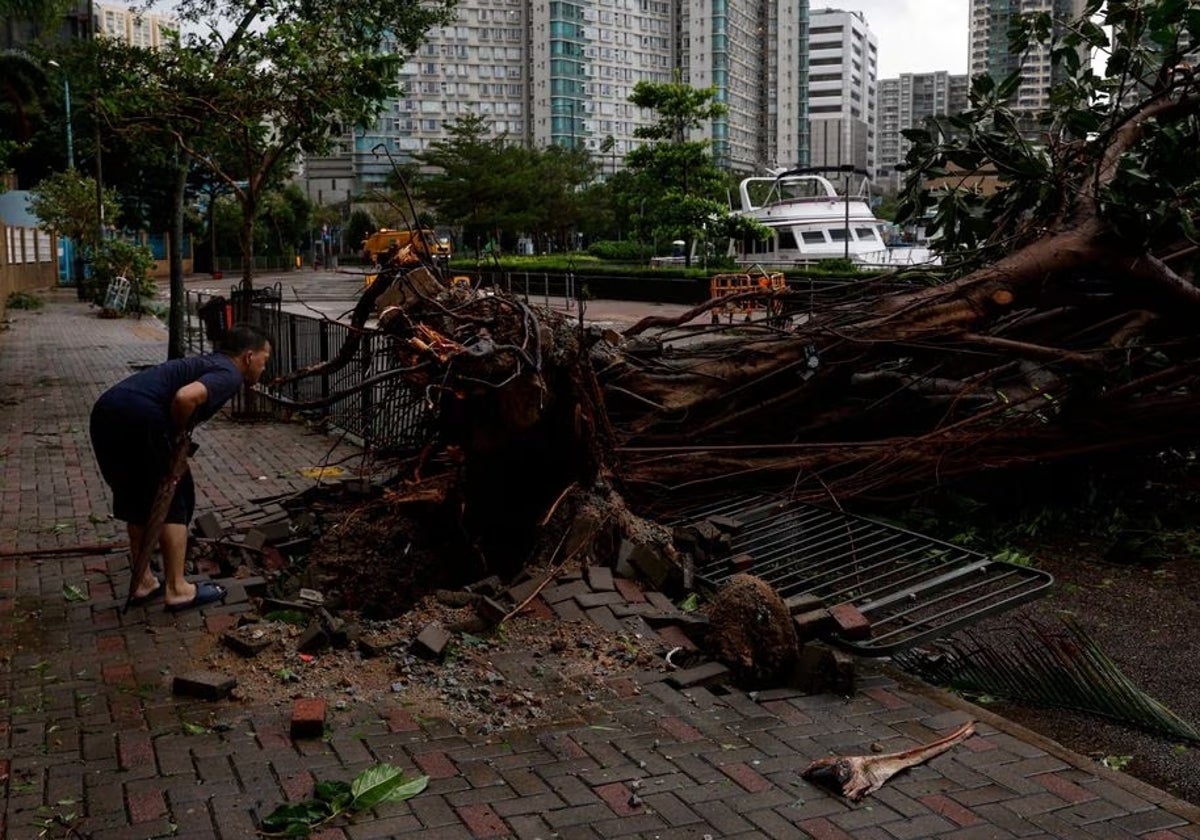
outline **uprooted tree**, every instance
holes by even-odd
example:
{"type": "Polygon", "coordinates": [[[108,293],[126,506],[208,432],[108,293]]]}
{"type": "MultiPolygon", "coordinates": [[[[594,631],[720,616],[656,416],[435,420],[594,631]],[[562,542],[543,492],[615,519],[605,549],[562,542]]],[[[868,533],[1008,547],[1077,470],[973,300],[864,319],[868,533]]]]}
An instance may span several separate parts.
{"type": "MultiPolygon", "coordinates": [[[[416,497],[423,482],[452,486],[467,528],[492,558],[564,558],[577,549],[601,553],[622,538],[674,555],[667,539],[627,513],[622,497],[638,510],[670,493],[784,485],[798,498],[882,495],[974,473],[1099,452],[1145,448],[1193,436],[1200,414],[1196,377],[1200,370],[1200,292],[1194,283],[1196,212],[1200,210],[1199,79],[1186,58],[1200,38],[1200,12],[1183,3],[1094,1],[1054,46],[1054,58],[1074,72],[1054,93],[1055,108],[1030,133],[1006,105],[1018,82],[976,79],[969,111],[911,133],[907,213],[933,208],[945,264],[943,272],[868,278],[814,305],[808,293],[769,293],[791,319],[722,326],[708,323],[713,301],[677,319],[650,318],[619,334],[580,327],[501,292],[482,294],[451,288],[429,270],[396,259],[359,303],[358,326],[378,306],[380,330],[396,338],[395,380],[421,389],[438,408],[438,450],[454,469],[438,471],[428,451],[394,498],[416,497]],[[953,185],[981,172],[993,173],[1002,187],[989,197],[953,185]],[[1095,47],[1108,55],[1103,76],[1078,64],[1079,53],[1095,47]]],[[[1047,16],[1023,19],[1016,38],[1033,38],[1051,31],[1047,16]]],[[[350,361],[354,348],[348,344],[320,373],[350,361]]]]}

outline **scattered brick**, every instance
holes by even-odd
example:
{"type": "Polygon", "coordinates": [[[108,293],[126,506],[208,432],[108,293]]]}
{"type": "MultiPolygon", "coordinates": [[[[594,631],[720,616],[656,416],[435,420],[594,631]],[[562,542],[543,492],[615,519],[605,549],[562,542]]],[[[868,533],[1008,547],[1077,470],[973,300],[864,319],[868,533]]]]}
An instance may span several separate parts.
{"type": "Polygon", "coordinates": [[[263,535],[265,542],[272,543],[279,543],[288,539],[291,535],[291,526],[288,520],[260,524],[257,530],[263,535]]]}
{"type": "Polygon", "coordinates": [[[321,621],[311,621],[296,642],[296,650],[301,653],[311,654],[321,651],[330,644],[330,640],[321,621]]]}
{"type": "Polygon", "coordinates": [[[440,661],[453,637],[449,631],[434,622],[424,627],[413,642],[411,648],[412,652],[416,655],[429,660],[440,661]]]}
{"type": "Polygon", "coordinates": [[[260,530],[256,528],[251,528],[245,534],[243,540],[243,545],[248,548],[255,551],[261,551],[266,543],[266,535],[260,530]]]}
{"type": "Polygon", "coordinates": [[[678,689],[682,689],[726,683],[729,676],[729,670],[725,665],[715,662],[710,662],[676,672],[668,677],[667,683],[678,689]]]}
{"type": "Polygon", "coordinates": [[[669,647],[679,647],[689,651],[694,651],[698,649],[697,645],[676,625],[670,625],[656,628],[656,631],[663,643],[669,647]]]}
{"type": "Polygon", "coordinates": [[[824,609],[820,609],[794,615],[793,620],[797,634],[798,641],[803,642],[819,638],[829,633],[836,627],[836,623],[828,610],[824,609]]]}
{"type": "Polygon", "coordinates": [[[207,671],[194,671],[181,675],[176,675],[173,679],[172,690],[175,695],[191,696],[209,700],[219,700],[228,696],[237,685],[237,679],[219,673],[207,671]]]}
{"type": "Polygon", "coordinates": [[[293,739],[309,738],[318,738],[323,735],[326,716],[326,701],[319,698],[298,698],[293,703],[290,728],[290,732],[293,739]]]}
{"type": "Polygon", "coordinates": [[[839,634],[845,639],[858,640],[869,638],[871,634],[871,625],[869,619],[852,604],[844,603],[833,606],[828,611],[837,625],[839,634]]]}
{"type": "Polygon", "coordinates": [[[201,536],[210,539],[219,539],[223,537],[225,533],[219,522],[216,515],[210,511],[202,514],[194,519],[194,525],[201,536]]]}
{"type": "Polygon", "coordinates": [[[476,601],[473,606],[476,613],[488,626],[494,626],[502,622],[508,613],[508,609],[503,605],[494,599],[485,596],[476,601]]]}
{"type": "Polygon", "coordinates": [[[609,592],[615,589],[613,574],[610,568],[593,564],[588,566],[586,572],[586,576],[588,584],[593,590],[609,592]]]}
{"type": "Polygon", "coordinates": [[[539,596],[530,601],[524,609],[522,614],[529,617],[546,620],[553,620],[555,616],[554,612],[544,600],[539,596]]]}
{"type": "Polygon", "coordinates": [[[825,605],[822,599],[810,593],[800,593],[786,598],[785,603],[789,611],[789,614],[794,616],[800,614],[811,612],[823,609],[825,605]]]}
{"type": "Polygon", "coordinates": [[[754,556],[745,552],[732,557],[728,561],[731,570],[735,572],[747,572],[751,570],[754,564],[754,556]]]}
{"type": "Polygon", "coordinates": [[[514,604],[520,604],[541,587],[546,580],[546,575],[525,581],[510,588],[507,592],[508,599],[514,604]]]}
{"type": "Polygon", "coordinates": [[[274,640],[266,635],[259,638],[254,638],[253,633],[246,634],[237,630],[228,630],[221,634],[221,641],[224,646],[245,657],[253,657],[274,644],[274,640]]]}

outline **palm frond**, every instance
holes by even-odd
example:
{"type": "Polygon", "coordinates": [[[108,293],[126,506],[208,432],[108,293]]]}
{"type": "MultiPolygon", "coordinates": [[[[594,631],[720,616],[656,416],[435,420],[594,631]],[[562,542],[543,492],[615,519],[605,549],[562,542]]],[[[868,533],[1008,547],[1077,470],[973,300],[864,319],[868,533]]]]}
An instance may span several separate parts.
{"type": "Polygon", "coordinates": [[[1200,743],[1200,729],[1184,720],[1136,686],[1074,621],[1063,615],[1061,631],[1033,621],[985,638],[969,633],[940,642],[934,650],[909,650],[895,656],[895,662],[903,669],[926,680],[961,690],[980,692],[1031,704],[1096,714],[1149,731],[1200,743]]]}

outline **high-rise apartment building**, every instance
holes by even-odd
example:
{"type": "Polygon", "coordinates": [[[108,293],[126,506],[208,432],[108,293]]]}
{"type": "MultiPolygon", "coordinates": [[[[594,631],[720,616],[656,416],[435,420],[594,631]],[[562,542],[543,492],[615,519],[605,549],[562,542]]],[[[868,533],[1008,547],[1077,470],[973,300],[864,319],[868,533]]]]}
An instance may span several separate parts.
{"type": "MultiPolygon", "coordinates": [[[[1049,44],[1034,44],[1022,55],[1010,51],[1007,32],[1015,15],[1043,12],[1050,12],[1056,24],[1056,35],[1070,21],[1082,15],[1086,0],[972,0],[969,27],[969,70],[972,77],[982,74],[989,75],[998,82],[1019,69],[1021,76],[1021,83],[1012,104],[1017,111],[1035,113],[1048,109],[1050,88],[1059,82],[1061,70],[1052,68],[1049,44]]],[[[1088,57],[1084,54],[1080,56],[1085,62],[1088,57]]]]}
{"type": "Polygon", "coordinates": [[[904,161],[910,144],[901,134],[903,130],[922,127],[928,116],[962,113],[968,106],[969,78],[966,74],[952,75],[944,70],[926,73],[906,73],[897,78],[883,79],[878,82],[878,140],[875,182],[888,191],[895,191],[903,180],[903,176],[895,168],[904,161]]]}
{"type": "Polygon", "coordinates": [[[733,2],[729,0],[685,0],[680,7],[680,39],[675,48],[682,81],[696,88],[713,87],[729,113],[714,121],[708,133],[717,165],[737,173],[760,173],[770,166],[793,166],[806,157],[806,74],[803,60],[807,29],[807,4],[772,0],[733,2]]]}
{"type": "Polygon", "coordinates": [[[656,117],[627,102],[638,81],[667,82],[676,78],[695,87],[714,87],[729,113],[703,129],[720,164],[736,172],[761,172],[767,166],[793,166],[807,162],[807,0],[742,0],[532,0],[461,0],[455,22],[435,30],[402,71],[403,96],[388,102],[375,125],[349,133],[336,154],[308,162],[304,178],[310,198],[327,204],[382,184],[392,166],[382,148],[401,162],[447,135],[446,126],[463,115],[478,114],[487,120],[493,133],[539,149],[552,144],[582,148],[594,152],[607,172],[640,142],[633,133],[656,117]]]}
{"type": "Polygon", "coordinates": [[[81,1],[68,8],[58,24],[48,33],[29,22],[15,18],[0,19],[0,42],[7,48],[19,48],[46,34],[64,39],[87,38],[93,34],[140,47],[157,48],[164,43],[167,29],[178,29],[178,22],[166,15],[96,2],[87,3],[81,1]]]}
{"type": "Polygon", "coordinates": [[[876,110],[877,42],[861,12],[814,8],[809,14],[808,67],[808,107],[810,119],[810,165],[814,167],[833,167],[849,165],[873,174],[876,166],[876,110]]]}

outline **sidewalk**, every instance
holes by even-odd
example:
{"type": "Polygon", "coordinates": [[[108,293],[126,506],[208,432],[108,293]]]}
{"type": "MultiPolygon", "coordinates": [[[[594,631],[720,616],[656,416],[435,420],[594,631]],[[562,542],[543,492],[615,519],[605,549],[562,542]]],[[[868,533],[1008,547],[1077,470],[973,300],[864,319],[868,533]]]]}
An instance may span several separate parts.
{"type": "MultiPolygon", "coordinates": [[[[792,838],[892,840],[911,838],[1200,838],[1200,809],[1096,764],[982,710],[863,662],[854,697],[671,688],[658,673],[612,685],[612,695],[598,698],[603,712],[540,730],[464,735],[440,720],[413,717],[398,700],[384,705],[353,704],[331,717],[326,739],[292,741],[288,708],[184,699],[171,695],[171,676],[204,667],[202,653],[214,632],[245,604],[173,615],[151,608],[118,612],[129,581],[124,553],[0,558],[0,838],[85,837],[95,840],[253,838],[257,819],[283,803],[311,797],[314,780],[348,780],[381,761],[432,777],[428,788],[409,802],[389,804],[316,836],[326,840],[381,838],[792,838]],[[809,761],[832,753],[861,754],[902,749],[945,733],[967,719],[976,719],[978,734],[949,752],[897,776],[856,806],[812,786],[798,776],[809,761]],[[79,587],[88,600],[64,598],[67,586],[79,587]],[[208,732],[185,735],[185,723],[203,723],[208,732]]],[[[137,367],[164,359],[166,334],[155,319],[102,320],[65,292],[54,292],[41,312],[10,311],[11,328],[0,333],[0,553],[124,540],[123,528],[108,520],[109,500],[87,441],[87,413],[99,392],[137,367]]],[[[195,463],[200,512],[308,487],[298,470],[323,464],[334,442],[291,424],[241,425],[221,416],[200,429],[195,463]]],[[[530,680],[530,663],[515,655],[495,663],[497,671],[530,680]]]]}

